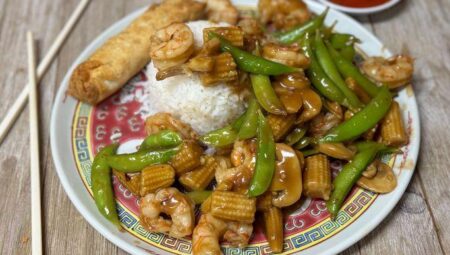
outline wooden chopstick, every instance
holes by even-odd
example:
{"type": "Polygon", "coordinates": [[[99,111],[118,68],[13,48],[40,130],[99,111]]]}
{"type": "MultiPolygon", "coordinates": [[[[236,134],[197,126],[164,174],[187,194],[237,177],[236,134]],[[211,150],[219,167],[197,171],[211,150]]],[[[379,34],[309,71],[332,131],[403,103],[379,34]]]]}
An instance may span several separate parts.
{"type": "MultiPolygon", "coordinates": [[[[46,71],[50,65],[69,33],[80,17],[83,11],[87,5],[91,0],[81,0],[80,2],[60,32],[51,46],[48,52],[44,57],[42,61],[38,66],[37,71],[37,80],[41,80],[40,79],[46,71]]],[[[0,124],[0,144],[19,115],[22,111],[27,101],[29,92],[28,83],[22,91],[19,96],[8,111],[0,124]]]]}
{"type": "Polygon", "coordinates": [[[32,255],[38,255],[42,254],[42,237],[41,214],[41,200],[40,177],[40,168],[39,145],[39,127],[38,114],[37,93],[36,70],[34,41],[32,33],[29,31],[27,34],[28,64],[29,90],[29,106],[30,140],[30,159],[31,193],[31,199],[32,239],[32,255]]]}

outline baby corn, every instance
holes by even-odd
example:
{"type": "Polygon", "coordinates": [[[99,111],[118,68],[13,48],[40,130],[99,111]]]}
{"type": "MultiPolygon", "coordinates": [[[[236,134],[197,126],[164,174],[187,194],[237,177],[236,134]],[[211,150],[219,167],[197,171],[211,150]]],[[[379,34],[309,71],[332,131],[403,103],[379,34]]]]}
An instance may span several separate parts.
{"type": "Polygon", "coordinates": [[[394,101],[391,106],[389,111],[382,122],[381,127],[381,136],[383,143],[392,146],[398,146],[406,144],[408,142],[408,138],[405,131],[400,110],[399,104],[394,101]]]}
{"type": "Polygon", "coordinates": [[[113,175],[115,175],[121,184],[125,187],[133,194],[137,196],[139,196],[140,192],[140,188],[141,176],[140,172],[132,175],[129,175],[125,173],[114,170],[113,171],[113,175]]]}
{"type": "Polygon", "coordinates": [[[237,80],[238,78],[237,66],[231,54],[227,52],[218,55],[214,57],[215,62],[212,71],[203,73],[200,74],[200,78],[204,86],[205,85],[212,85],[221,82],[229,82],[237,80]]]}
{"type": "Polygon", "coordinates": [[[272,206],[269,210],[265,211],[263,215],[264,219],[265,227],[265,236],[268,241],[273,253],[278,253],[282,252],[283,248],[283,218],[281,209],[272,206]]]}
{"type": "Polygon", "coordinates": [[[165,164],[161,164],[159,165],[155,165],[144,168],[141,172],[140,193],[141,196],[145,196],[146,194],[154,192],[161,188],[170,187],[174,183],[175,179],[175,171],[171,165],[165,164]]]}
{"type": "Polygon", "coordinates": [[[194,141],[185,141],[181,146],[180,150],[177,154],[173,156],[169,163],[175,170],[177,175],[180,175],[194,169],[200,165],[201,156],[204,150],[194,141]]]}
{"type": "Polygon", "coordinates": [[[179,178],[179,182],[186,188],[189,190],[202,190],[206,188],[213,179],[218,164],[214,158],[207,155],[204,159],[205,163],[198,168],[190,172],[185,173],[179,178]]]}
{"type": "Polygon", "coordinates": [[[239,27],[235,26],[231,26],[229,27],[215,27],[205,28],[203,31],[203,36],[204,42],[206,42],[211,39],[209,35],[212,31],[213,32],[221,36],[227,40],[233,45],[238,47],[242,47],[244,44],[244,34],[243,30],[239,27]]]}
{"type": "Polygon", "coordinates": [[[304,173],[303,181],[304,181],[303,185],[306,196],[313,198],[321,198],[328,201],[330,195],[331,189],[331,174],[329,162],[326,156],[322,154],[317,154],[306,158],[306,167],[304,173]]]}
{"type": "Polygon", "coordinates": [[[293,127],[296,119],[296,117],[294,114],[285,116],[281,115],[269,114],[267,117],[267,121],[271,127],[275,140],[276,141],[278,141],[285,137],[288,133],[293,127]]]}
{"type": "Polygon", "coordinates": [[[256,207],[257,211],[266,211],[273,207],[272,202],[273,197],[271,191],[269,191],[265,193],[258,197],[257,198],[256,203],[256,207]]]}
{"type": "Polygon", "coordinates": [[[214,191],[211,196],[211,213],[212,215],[226,220],[230,220],[248,223],[252,223],[254,221],[254,217],[256,210],[256,199],[249,198],[245,195],[227,191],[214,191]]]}

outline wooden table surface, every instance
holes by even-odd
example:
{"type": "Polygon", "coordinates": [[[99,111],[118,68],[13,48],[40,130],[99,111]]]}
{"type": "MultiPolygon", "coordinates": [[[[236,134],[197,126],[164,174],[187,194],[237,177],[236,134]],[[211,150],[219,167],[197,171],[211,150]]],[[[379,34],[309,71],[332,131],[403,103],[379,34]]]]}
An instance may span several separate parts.
{"type": "MultiPolygon", "coordinates": [[[[379,14],[358,17],[362,24],[378,36],[392,52],[408,52],[416,58],[414,85],[420,109],[422,128],[421,147],[418,164],[413,178],[405,194],[393,211],[374,231],[347,250],[343,254],[450,254],[450,170],[450,152],[448,148],[450,132],[450,14],[450,0],[405,0],[391,9],[379,14]]],[[[60,83],[68,68],[81,51],[102,31],[131,11],[148,4],[149,0],[96,0],[90,4],[61,50],[58,57],[41,82],[40,93],[42,185],[43,189],[44,243],[46,254],[127,254],[108,241],[89,225],[70,202],[61,185],[55,171],[50,150],[49,125],[52,104],[60,83]]],[[[26,30],[31,29],[39,40],[38,48],[42,56],[47,50],[77,4],[78,0],[0,0],[0,116],[1,120],[27,82],[26,67],[26,30]]],[[[24,110],[14,127],[0,147],[0,233],[0,254],[30,254],[30,195],[28,110],[24,110]]]]}

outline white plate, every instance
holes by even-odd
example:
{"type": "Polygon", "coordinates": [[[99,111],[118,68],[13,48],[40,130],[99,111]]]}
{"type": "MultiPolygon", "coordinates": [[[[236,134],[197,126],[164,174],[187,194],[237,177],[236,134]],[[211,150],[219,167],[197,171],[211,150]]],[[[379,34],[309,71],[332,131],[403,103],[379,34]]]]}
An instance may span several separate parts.
{"type": "Polygon", "coordinates": [[[332,2],[328,0],[319,0],[319,1],[328,6],[334,9],[342,11],[347,13],[359,15],[371,14],[379,12],[390,8],[396,4],[402,0],[391,0],[383,4],[371,7],[363,8],[353,7],[349,7],[337,4],[332,2]]]}
{"type": "MultiPolygon", "coordinates": [[[[79,56],[68,71],[59,89],[53,108],[51,122],[51,145],[53,157],[57,172],[63,186],[70,199],[81,214],[93,227],[109,240],[126,251],[133,254],[167,254],[169,253],[145,243],[127,232],[120,232],[99,214],[92,198],[79,174],[73,151],[78,144],[73,144],[72,135],[72,123],[78,102],[71,97],[65,98],[65,93],[72,70],[90,55],[110,37],[124,29],[132,20],[145,10],[144,8],[132,13],[114,24],[95,39],[79,56]]],[[[416,101],[411,87],[407,87],[399,93],[397,100],[400,104],[404,114],[404,119],[410,133],[410,144],[404,149],[406,154],[397,156],[394,170],[398,176],[398,187],[392,192],[386,195],[381,195],[373,199],[373,203],[349,225],[342,227],[332,235],[323,240],[313,234],[305,237],[314,239],[314,245],[302,251],[301,254],[332,254],[340,252],[355,243],[370,232],[382,221],[398,202],[409,183],[416,163],[420,139],[419,118],[416,101]]],[[[392,54],[383,46],[379,40],[352,18],[331,9],[326,20],[326,24],[330,24],[335,20],[339,21],[336,27],[336,31],[351,33],[363,41],[359,46],[367,55],[382,55],[387,57],[392,54]]],[[[322,12],[325,7],[318,3],[311,1],[306,1],[310,9],[316,13],[322,12]]],[[[255,6],[255,1],[237,0],[236,4],[247,6],[255,6]]]]}

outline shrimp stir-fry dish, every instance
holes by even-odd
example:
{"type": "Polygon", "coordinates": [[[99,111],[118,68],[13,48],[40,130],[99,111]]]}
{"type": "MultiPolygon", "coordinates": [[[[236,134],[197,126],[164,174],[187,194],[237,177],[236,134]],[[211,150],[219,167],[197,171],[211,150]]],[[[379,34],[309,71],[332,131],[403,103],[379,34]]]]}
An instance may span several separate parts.
{"type": "Polygon", "coordinates": [[[403,120],[402,106],[396,100],[397,92],[410,83],[413,75],[414,59],[407,55],[366,57],[358,48],[359,39],[351,34],[340,33],[324,23],[328,10],[313,14],[301,0],[259,0],[256,15],[247,15],[228,0],[187,1],[167,0],[152,8],[122,33],[113,38],[73,72],[69,94],[94,105],[114,93],[129,78],[144,67],[149,86],[148,90],[153,106],[143,118],[146,135],[134,152],[118,153],[120,144],[112,142],[97,152],[91,168],[91,179],[93,195],[100,213],[120,229],[121,224],[117,213],[113,185],[113,177],[138,199],[140,225],[146,230],[192,241],[192,254],[222,254],[221,244],[244,249],[254,237],[254,228],[261,228],[273,254],[284,252],[285,213],[301,206],[303,201],[311,199],[324,201],[330,219],[334,221],[354,186],[380,194],[389,193],[397,187],[396,175],[383,156],[398,154],[409,141],[406,124],[403,120]],[[102,62],[108,47],[118,55],[140,56],[140,60],[128,60],[123,56],[117,61],[102,62]],[[333,173],[330,165],[336,161],[342,162],[342,169],[333,173]],[[137,28],[144,30],[148,35],[132,35],[137,28]]]}

